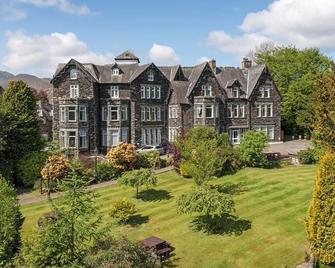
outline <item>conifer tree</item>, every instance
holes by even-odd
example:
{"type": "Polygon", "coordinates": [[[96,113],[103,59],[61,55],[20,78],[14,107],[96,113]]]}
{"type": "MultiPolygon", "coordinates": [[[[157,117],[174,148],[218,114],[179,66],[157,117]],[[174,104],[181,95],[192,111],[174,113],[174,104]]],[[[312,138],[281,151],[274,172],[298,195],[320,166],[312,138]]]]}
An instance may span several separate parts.
{"type": "Polygon", "coordinates": [[[331,152],[327,152],[321,160],[318,170],[312,199],[309,210],[309,217],[307,223],[307,230],[309,241],[310,239],[312,253],[320,262],[328,264],[335,263],[335,185],[335,153],[331,152]]]}

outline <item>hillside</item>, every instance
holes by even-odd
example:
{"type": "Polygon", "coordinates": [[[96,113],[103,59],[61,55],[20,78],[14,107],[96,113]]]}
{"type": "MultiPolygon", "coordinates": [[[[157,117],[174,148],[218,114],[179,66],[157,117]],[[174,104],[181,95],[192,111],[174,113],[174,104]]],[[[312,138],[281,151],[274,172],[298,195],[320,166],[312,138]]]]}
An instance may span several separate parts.
{"type": "Polygon", "coordinates": [[[21,80],[25,82],[26,84],[35,89],[38,91],[43,90],[49,91],[52,87],[50,83],[47,78],[39,78],[33,75],[26,74],[22,74],[14,75],[8,72],[4,71],[0,71],[0,84],[2,87],[6,87],[9,81],[14,81],[21,80]]]}

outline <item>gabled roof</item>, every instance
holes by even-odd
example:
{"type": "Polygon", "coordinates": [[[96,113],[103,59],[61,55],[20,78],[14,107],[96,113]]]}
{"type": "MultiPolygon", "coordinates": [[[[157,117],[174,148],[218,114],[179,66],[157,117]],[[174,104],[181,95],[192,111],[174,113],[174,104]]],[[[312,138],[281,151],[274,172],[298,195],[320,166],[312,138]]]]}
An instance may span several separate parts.
{"type": "Polygon", "coordinates": [[[194,67],[191,72],[189,77],[188,78],[189,82],[190,81],[187,92],[186,97],[190,97],[189,96],[193,90],[193,89],[198,81],[201,75],[205,68],[208,64],[209,63],[205,62],[195,66],[194,67]]]}
{"type": "Polygon", "coordinates": [[[186,80],[186,78],[184,74],[181,66],[180,65],[177,65],[173,66],[160,66],[158,67],[160,71],[164,74],[169,81],[179,80],[177,77],[179,71],[180,73],[184,79],[180,79],[182,80],[186,80]]]}
{"type": "Polygon", "coordinates": [[[94,65],[90,63],[85,63],[83,64],[79,62],[74,59],[70,59],[70,61],[69,62],[65,64],[63,63],[59,64],[53,77],[50,82],[51,83],[56,79],[65,68],[70,65],[75,65],[76,67],[77,68],[84,72],[89,78],[95,82],[98,82],[98,74],[96,69],[94,65]]]}
{"type": "Polygon", "coordinates": [[[171,81],[172,92],[170,98],[169,103],[172,104],[189,104],[189,101],[187,97],[186,96],[189,84],[189,81],[171,81]]]}
{"type": "Polygon", "coordinates": [[[258,65],[248,68],[247,83],[247,96],[250,97],[259,79],[266,67],[266,65],[262,64],[263,65],[258,65]]]}
{"type": "Polygon", "coordinates": [[[133,60],[138,62],[139,63],[140,61],[138,57],[132,52],[130,50],[126,50],[115,58],[116,61],[123,61],[121,60],[129,61],[133,61],[133,60]]]}

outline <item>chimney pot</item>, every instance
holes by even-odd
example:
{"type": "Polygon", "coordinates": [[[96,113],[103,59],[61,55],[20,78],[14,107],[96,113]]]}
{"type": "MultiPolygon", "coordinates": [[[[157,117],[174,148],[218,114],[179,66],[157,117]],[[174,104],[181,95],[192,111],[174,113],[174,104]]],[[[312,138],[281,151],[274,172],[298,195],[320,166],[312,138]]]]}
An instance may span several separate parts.
{"type": "Polygon", "coordinates": [[[213,59],[209,61],[209,64],[213,71],[217,70],[216,69],[216,61],[217,60],[213,59]]]}

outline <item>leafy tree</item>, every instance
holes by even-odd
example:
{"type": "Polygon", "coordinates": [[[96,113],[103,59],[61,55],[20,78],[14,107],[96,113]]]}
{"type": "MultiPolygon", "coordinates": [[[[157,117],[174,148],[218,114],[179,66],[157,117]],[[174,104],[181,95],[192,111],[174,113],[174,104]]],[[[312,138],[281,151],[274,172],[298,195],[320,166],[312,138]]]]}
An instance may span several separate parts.
{"type": "Polygon", "coordinates": [[[105,181],[114,180],[118,177],[120,176],[120,172],[106,161],[101,161],[103,162],[98,162],[96,166],[96,173],[95,178],[96,182],[100,182],[105,181]]]}
{"type": "Polygon", "coordinates": [[[118,222],[122,224],[126,223],[130,216],[134,214],[136,211],[135,204],[132,202],[124,198],[114,201],[111,205],[111,210],[110,214],[112,218],[115,218],[118,222]]]}
{"type": "Polygon", "coordinates": [[[245,165],[252,167],[261,167],[265,165],[266,165],[267,161],[266,157],[262,151],[266,148],[268,139],[264,133],[259,131],[249,131],[245,133],[240,145],[240,150],[242,161],[243,161],[245,165]]]}
{"type": "Polygon", "coordinates": [[[40,130],[40,123],[37,114],[36,106],[37,108],[36,98],[33,91],[22,81],[11,81],[3,95],[2,94],[0,109],[3,114],[1,122],[5,128],[0,132],[0,136],[5,140],[5,147],[4,156],[8,159],[13,160],[17,160],[25,155],[34,151],[39,151],[42,147],[43,143],[42,142],[40,130]]]}
{"type": "Polygon", "coordinates": [[[16,253],[19,248],[21,243],[20,234],[20,229],[23,222],[17,197],[16,191],[4,178],[0,177],[0,236],[0,266],[3,267],[10,262],[16,253]]]}
{"type": "Polygon", "coordinates": [[[69,171],[70,167],[70,163],[69,160],[63,155],[57,154],[49,157],[46,163],[41,172],[42,178],[46,183],[47,181],[47,186],[48,196],[50,196],[50,193],[54,186],[56,186],[57,182],[58,182],[66,177],[69,171]]]}
{"type": "Polygon", "coordinates": [[[314,137],[318,143],[323,145],[328,148],[334,151],[335,149],[335,70],[333,69],[331,73],[328,74],[321,77],[319,81],[319,89],[317,90],[315,108],[315,112],[314,137]]]}
{"type": "Polygon", "coordinates": [[[157,259],[151,250],[146,248],[140,244],[135,242],[132,242],[125,237],[122,237],[118,239],[114,239],[108,236],[103,239],[98,240],[95,244],[90,254],[86,257],[85,262],[85,266],[89,268],[94,268],[98,267],[105,268],[113,267],[118,268],[134,268],[141,267],[150,268],[161,267],[157,259]]]}
{"type": "Polygon", "coordinates": [[[209,217],[222,216],[228,213],[234,212],[234,203],[230,196],[226,194],[219,191],[216,187],[204,184],[206,185],[198,186],[191,191],[192,192],[182,194],[177,202],[179,212],[185,214],[191,214],[195,213],[202,214],[209,217]]]}
{"type": "Polygon", "coordinates": [[[176,147],[180,153],[180,172],[194,178],[195,182],[199,185],[214,176],[221,176],[228,172],[235,171],[238,167],[238,163],[239,155],[237,150],[232,147],[227,134],[223,134],[219,135],[216,133],[214,128],[204,126],[200,126],[190,130],[184,137],[177,138],[176,147]]]}
{"type": "Polygon", "coordinates": [[[307,223],[307,231],[309,240],[311,244],[311,249],[314,256],[323,263],[330,264],[335,264],[335,213],[334,209],[335,205],[335,153],[331,152],[327,152],[320,161],[315,184],[311,203],[309,209],[309,217],[307,223]]]}
{"type": "Polygon", "coordinates": [[[294,47],[277,47],[272,45],[255,51],[255,61],[259,64],[266,64],[277,86],[283,97],[281,112],[283,122],[283,126],[285,133],[293,135],[302,134],[311,132],[315,114],[313,108],[315,99],[314,95],[318,88],[317,80],[320,75],[328,72],[332,64],[331,59],[322,54],[319,49],[313,48],[300,50],[294,47]]]}
{"type": "Polygon", "coordinates": [[[52,203],[52,212],[55,217],[47,217],[43,220],[41,225],[32,241],[27,242],[23,250],[23,255],[28,265],[35,267],[80,267],[83,263],[83,259],[91,249],[94,242],[101,237],[105,230],[98,228],[101,222],[101,218],[94,203],[95,199],[95,195],[91,192],[85,191],[84,187],[86,183],[85,179],[78,173],[76,168],[72,168],[66,179],[61,182],[61,187],[65,190],[65,194],[63,198],[59,199],[57,203],[52,203]]]}
{"type": "Polygon", "coordinates": [[[42,177],[41,172],[46,162],[47,158],[47,153],[43,151],[39,152],[33,152],[30,154],[25,155],[25,156],[19,161],[17,169],[18,183],[23,186],[26,187],[30,187],[34,186],[35,182],[41,180],[42,177]]]}
{"type": "Polygon", "coordinates": [[[121,172],[130,170],[135,167],[134,166],[136,162],[136,153],[135,146],[132,144],[121,143],[118,146],[111,148],[107,154],[107,159],[110,164],[121,172]]]}
{"type": "Polygon", "coordinates": [[[126,185],[124,186],[132,187],[136,189],[136,197],[138,197],[139,189],[142,186],[146,186],[147,188],[151,186],[155,186],[157,183],[157,178],[152,174],[152,170],[150,169],[141,168],[141,169],[129,171],[124,173],[118,181],[121,185],[126,185]]]}

